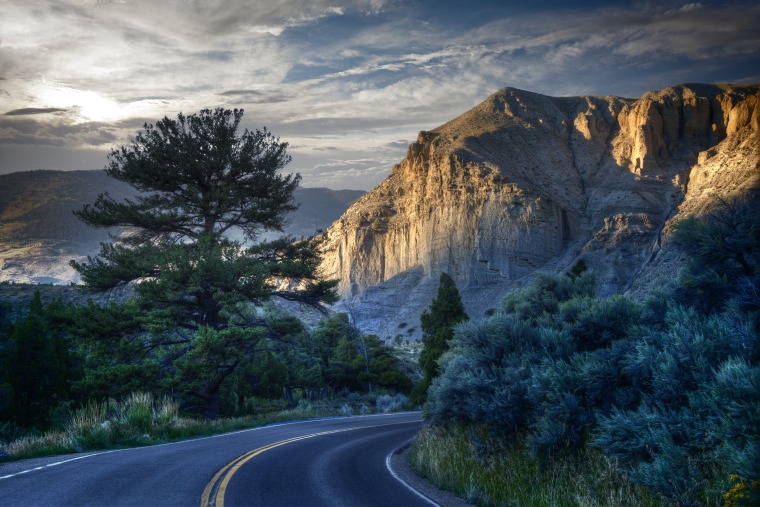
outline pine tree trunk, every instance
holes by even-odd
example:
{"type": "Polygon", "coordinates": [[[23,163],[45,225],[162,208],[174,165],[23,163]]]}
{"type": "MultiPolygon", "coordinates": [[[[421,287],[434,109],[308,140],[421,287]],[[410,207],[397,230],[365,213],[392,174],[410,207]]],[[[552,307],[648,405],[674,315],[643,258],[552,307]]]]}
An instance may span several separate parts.
{"type": "Polygon", "coordinates": [[[294,400],[292,390],[293,389],[290,385],[284,388],[284,390],[286,399],[291,410],[296,408],[296,404],[294,400]]]}
{"type": "Polygon", "coordinates": [[[237,407],[238,415],[242,414],[244,410],[245,406],[245,397],[243,393],[238,393],[237,398],[237,407]]]}
{"type": "Polygon", "coordinates": [[[206,406],[205,415],[207,419],[214,420],[218,419],[220,414],[221,397],[221,393],[219,387],[217,386],[208,392],[206,396],[206,406]]]}

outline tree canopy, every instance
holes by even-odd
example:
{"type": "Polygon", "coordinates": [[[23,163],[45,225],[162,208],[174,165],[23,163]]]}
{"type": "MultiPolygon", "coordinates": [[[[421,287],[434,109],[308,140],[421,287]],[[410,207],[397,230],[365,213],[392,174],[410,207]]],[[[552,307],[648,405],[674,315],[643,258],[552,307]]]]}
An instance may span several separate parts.
{"type": "Polygon", "coordinates": [[[76,379],[76,361],[70,351],[70,345],[60,323],[60,317],[66,311],[60,300],[45,307],[42,303],[38,290],[29,305],[27,312],[15,321],[3,318],[4,308],[8,312],[9,306],[0,301],[0,420],[6,420],[27,428],[34,427],[40,429],[47,427],[50,422],[51,411],[70,397],[70,383],[76,379]]]}
{"type": "Polygon", "coordinates": [[[281,172],[290,159],[286,152],[287,144],[265,130],[239,132],[243,111],[218,108],[187,116],[179,114],[176,121],[165,117],[154,125],[146,124],[129,145],[111,151],[105,171],[110,176],[130,184],[141,193],[135,198],[118,202],[105,193],[75,214],[94,227],[121,227],[121,232],[112,243],[102,243],[99,256],[84,263],[71,262],[87,286],[100,291],[133,282],[138,296],[134,313],[105,309],[137,322],[137,327],[126,325],[117,342],[126,352],[154,366],[162,375],[183,384],[205,404],[207,416],[218,415],[220,385],[242,364],[248,361],[262,339],[275,339],[260,312],[251,311],[246,303],[261,303],[274,295],[312,305],[333,300],[335,282],[319,280],[315,273],[318,260],[315,241],[286,238],[267,243],[256,243],[262,230],[282,230],[288,212],[296,209],[291,196],[301,176],[281,172]]]}
{"type": "Polygon", "coordinates": [[[100,195],[93,205],[87,205],[76,214],[88,224],[101,227],[125,226],[135,228],[124,242],[134,247],[149,242],[180,242],[186,239],[197,241],[204,235],[218,238],[234,227],[241,229],[248,239],[254,239],[262,229],[281,230],[286,213],[295,209],[290,197],[300,181],[300,175],[283,175],[279,172],[292,160],[286,152],[287,145],[266,130],[238,133],[244,110],[206,109],[195,115],[186,116],[180,113],[176,121],[166,117],[154,125],[144,124],[145,131],[138,133],[131,145],[112,150],[105,171],[110,176],[131,185],[144,194],[132,201],[116,202],[107,194],[100,195]]]}

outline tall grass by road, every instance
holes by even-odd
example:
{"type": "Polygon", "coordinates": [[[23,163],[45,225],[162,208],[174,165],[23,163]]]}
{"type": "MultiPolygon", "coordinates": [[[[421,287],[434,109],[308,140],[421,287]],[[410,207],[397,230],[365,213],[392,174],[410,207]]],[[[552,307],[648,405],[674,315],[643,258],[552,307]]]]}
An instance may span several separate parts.
{"type": "Polygon", "coordinates": [[[103,402],[91,402],[73,413],[63,430],[21,437],[0,447],[0,454],[7,460],[11,460],[92,450],[148,445],[245,429],[279,422],[356,413],[388,412],[411,408],[404,396],[379,395],[375,398],[371,406],[363,402],[353,408],[351,403],[315,406],[302,400],[295,410],[282,410],[254,415],[210,420],[180,416],[178,403],[169,397],[155,398],[151,393],[133,393],[120,403],[111,400],[103,402]]]}
{"type": "Polygon", "coordinates": [[[409,455],[412,468],[420,475],[442,489],[448,490],[472,503],[483,506],[582,507],[656,507],[664,505],[648,493],[643,487],[632,484],[618,468],[599,451],[589,447],[577,454],[542,466],[523,446],[494,446],[493,441],[479,449],[473,443],[474,439],[469,430],[459,427],[450,430],[427,426],[417,434],[409,455]]]}

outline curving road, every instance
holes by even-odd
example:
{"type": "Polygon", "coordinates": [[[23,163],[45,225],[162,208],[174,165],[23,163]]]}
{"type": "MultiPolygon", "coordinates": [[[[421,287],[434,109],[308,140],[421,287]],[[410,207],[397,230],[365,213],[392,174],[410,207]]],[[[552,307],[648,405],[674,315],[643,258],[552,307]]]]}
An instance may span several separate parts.
{"type": "Polygon", "coordinates": [[[0,506],[166,506],[171,505],[228,507],[250,505],[356,506],[364,505],[428,506],[432,503],[395,478],[385,463],[389,454],[413,436],[421,424],[421,413],[409,413],[329,419],[281,424],[210,437],[156,446],[58,458],[33,469],[25,461],[0,466],[0,506]]]}

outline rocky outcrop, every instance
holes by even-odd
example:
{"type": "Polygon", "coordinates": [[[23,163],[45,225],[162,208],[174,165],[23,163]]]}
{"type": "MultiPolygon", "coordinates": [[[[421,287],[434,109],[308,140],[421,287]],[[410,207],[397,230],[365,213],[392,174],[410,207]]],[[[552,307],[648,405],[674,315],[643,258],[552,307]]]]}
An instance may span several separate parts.
{"type": "Polygon", "coordinates": [[[344,308],[351,311],[360,327],[384,337],[419,335],[409,331],[433,296],[439,272],[449,272],[457,282],[471,317],[497,305],[505,291],[522,284],[536,271],[563,271],[580,259],[596,271],[601,294],[634,290],[640,280],[655,279],[657,261],[671,223],[681,214],[705,211],[717,197],[728,198],[759,186],[760,87],[689,85],[648,93],[643,98],[591,97],[554,98],[514,89],[502,89],[469,112],[429,132],[421,132],[404,159],[378,187],[355,203],[325,234],[323,274],[339,279],[344,308]]]}

